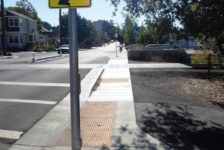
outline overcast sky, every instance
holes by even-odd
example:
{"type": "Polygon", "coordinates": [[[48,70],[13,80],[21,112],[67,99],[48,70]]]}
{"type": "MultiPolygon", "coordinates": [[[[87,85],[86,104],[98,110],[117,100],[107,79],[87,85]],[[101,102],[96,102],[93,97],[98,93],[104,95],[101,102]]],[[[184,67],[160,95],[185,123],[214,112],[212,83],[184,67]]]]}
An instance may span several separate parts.
{"type": "MultiPolygon", "coordinates": [[[[114,7],[110,5],[110,2],[105,0],[92,0],[92,6],[89,8],[82,8],[78,9],[78,13],[82,16],[92,21],[95,21],[100,19],[107,20],[113,20],[116,26],[116,24],[122,25],[121,24],[123,23],[124,19],[122,13],[122,9],[124,5],[125,4],[121,4],[119,7],[119,10],[116,16],[113,16],[112,14],[114,10],[114,7]]],[[[37,11],[40,18],[44,21],[46,21],[53,25],[58,25],[58,9],[49,9],[48,4],[48,0],[30,0],[30,1],[33,5],[37,11]]],[[[5,0],[5,7],[14,6],[15,6],[16,2],[16,0],[5,0]]],[[[137,21],[141,24],[142,20],[137,21]]],[[[67,12],[66,8],[64,11],[65,12],[67,12]]]]}

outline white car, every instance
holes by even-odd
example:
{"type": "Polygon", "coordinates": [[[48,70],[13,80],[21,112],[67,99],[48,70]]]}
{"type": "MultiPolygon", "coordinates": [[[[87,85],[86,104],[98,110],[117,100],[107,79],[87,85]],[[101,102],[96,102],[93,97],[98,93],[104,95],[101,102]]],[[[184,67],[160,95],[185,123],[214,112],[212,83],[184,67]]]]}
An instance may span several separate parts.
{"type": "Polygon", "coordinates": [[[58,53],[58,54],[63,53],[69,53],[70,49],[69,45],[62,45],[57,49],[58,53]]]}

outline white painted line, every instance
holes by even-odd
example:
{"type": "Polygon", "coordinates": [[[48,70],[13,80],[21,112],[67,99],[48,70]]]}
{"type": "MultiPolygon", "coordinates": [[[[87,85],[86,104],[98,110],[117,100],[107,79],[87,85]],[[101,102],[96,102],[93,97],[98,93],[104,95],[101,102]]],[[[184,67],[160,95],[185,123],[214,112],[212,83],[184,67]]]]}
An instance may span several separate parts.
{"type": "Polygon", "coordinates": [[[50,105],[54,105],[58,102],[50,101],[36,100],[31,100],[25,99],[27,100],[21,99],[0,99],[0,102],[5,102],[16,103],[20,103],[35,104],[39,104],[50,105]]]}
{"type": "Polygon", "coordinates": [[[0,85],[14,85],[29,86],[39,86],[54,87],[70,87],[70,84],[66,83],[48,83],[34,82],[14,82],[4,81],[0,81],[0,85]]]}
{"type": "Polygon", "coordinates": [[[0,62],[24,62],[26,60],[16,60],[4,59],[5,60],[0,60],[0,62]]]}
{"type": "Polygon", "coordinates": [[[12,139],[16,139],[16,140],[20,138],[20,136],[24,133],[22,132],[16,131],[4,130],[0,129],[0,138],[12,139]]]}
{"type": "MultiPolygon", "coordinates": [[[[3,70],[21,69],[23,70],[27,69],[26,70],[32,69],[31,70],[39,69],[37,70],[42,69],[53,69],[51,70],[58,69],[69,69],[69,64],[43,64],[45,65],[41,64],[7,64],[1,65],[0,63],[0,69],[3,70]]],[[[79,68],[82,69],[91,69],[104,66],[106,64],[79,64],[79,68]]]]}

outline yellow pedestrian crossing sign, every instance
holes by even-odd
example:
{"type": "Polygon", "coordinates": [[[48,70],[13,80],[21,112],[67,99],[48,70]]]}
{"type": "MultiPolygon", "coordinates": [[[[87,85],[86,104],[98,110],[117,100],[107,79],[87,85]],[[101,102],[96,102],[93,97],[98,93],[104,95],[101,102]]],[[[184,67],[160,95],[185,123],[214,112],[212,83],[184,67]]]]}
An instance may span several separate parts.
{"type": "Polygon", "coordinates": [[[91,0],[49,0],[49,7],[52,8],[71,8],[86,7],[90,7],[91,5],[91,0]]]}

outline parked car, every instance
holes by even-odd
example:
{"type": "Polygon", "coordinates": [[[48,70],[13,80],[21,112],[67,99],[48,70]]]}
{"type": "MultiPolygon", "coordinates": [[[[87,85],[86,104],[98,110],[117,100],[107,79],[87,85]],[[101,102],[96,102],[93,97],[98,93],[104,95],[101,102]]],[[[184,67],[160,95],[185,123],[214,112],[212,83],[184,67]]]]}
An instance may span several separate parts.
{"type": "Polygon", "coordinates": [[[61,45],[57,50],[59,55],[61,52],[62,54],[65,53],[69,53],[70,49],[69,45],[61,45]]]}
{"type": "Polygon", "coordinates": [[[167,43],[165,44],[161,44],[160,48],[163,50],[174,50],[181,49],[179,45],[177,44],[171,43],[167,43]]]}

